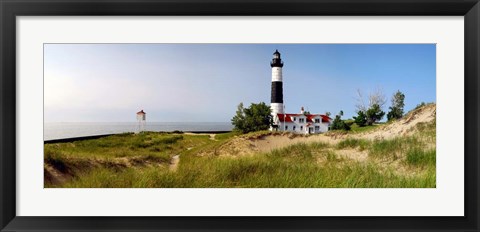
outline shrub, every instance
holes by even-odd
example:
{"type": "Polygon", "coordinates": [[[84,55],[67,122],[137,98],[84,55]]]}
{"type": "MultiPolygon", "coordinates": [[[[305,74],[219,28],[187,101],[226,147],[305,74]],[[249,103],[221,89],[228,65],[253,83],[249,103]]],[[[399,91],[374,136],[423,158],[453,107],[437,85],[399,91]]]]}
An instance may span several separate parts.
{"type": "Polygon", "coordinates": [[[363,127],[366,126],[367,121],[366,116],[366,114],[362,111],[358,111],[357,114],[359,114],[355,117],[353,117],[354,119],[355,125],[356,123],[359,127],[363,127]]]}
{"type": "Polygon", "coordinates": [[[343,111],[339,111],[341,112],[339,114],[335,116],[335,118],[330,126],[331,130],[343,130],[347,131],[351,129],[350,125],[348,125],[345,121],[341,119],[341,116],[343,116],[343,111]]]}
{"type": "Polygon", "coordinates": [[[381,120],[385,114],[386,113],[382,111],[380,105],[376,104],[373,104],[366,112],[366,120],[368,125],[372,125],[372,124],[381,120]]]}
{"type": "Polygon", "coordinates": [[[404,102],[405,96],[402,92],[398,91],[392,96],[392,106],[388,108],[390,108],[390,112],[388,112],[387,117],[388,121],[394,120],[395,119],[399,119],[403,116],[404,110],[404,102]]]}
{"type": "Polygon", "coordinates": [[[243,132],[244,133],[269,129],[273,122],[270,107],[263,102],[257,104],[253,103],[247,108],[243,108],[243,103],[240,103],[237,108],[236,114],[231,120],[233,127],[234,125],[234,130],[243,132]]]}

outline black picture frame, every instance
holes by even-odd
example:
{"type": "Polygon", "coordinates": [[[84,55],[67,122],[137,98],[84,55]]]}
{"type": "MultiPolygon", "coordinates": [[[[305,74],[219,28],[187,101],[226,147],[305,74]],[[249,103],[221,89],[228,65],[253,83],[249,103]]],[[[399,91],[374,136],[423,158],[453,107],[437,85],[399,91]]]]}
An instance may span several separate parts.
{"type": "Polygon", "coordinates": [[[1,28],[0,67],[1,71],[0,86],[0,170],[0,231],[173,231],[226,231],[230,230],[247,231],[369,231],[373,230],[384,231],[480,231],[479,181],[480,173],[478,133],[479,119],[479,96],[480,12],[480,5],[477,0],[338,0],[278,0],[274,1],[268,0],[145,0],[141,1],[129,0],[105,0],[101,1],[85,0],[0,0],[1,28]],[[461,217],[24,217],[16,216],[16,61],[16,16],[67,16],[70,15],[109,15],[113,16],[136,15],[197,15],[202,16],[239,15],[371,15],[424,15],[428,16],[445,15],[464,16],[465,22],[465,145],[465,216],[461,217]]]}

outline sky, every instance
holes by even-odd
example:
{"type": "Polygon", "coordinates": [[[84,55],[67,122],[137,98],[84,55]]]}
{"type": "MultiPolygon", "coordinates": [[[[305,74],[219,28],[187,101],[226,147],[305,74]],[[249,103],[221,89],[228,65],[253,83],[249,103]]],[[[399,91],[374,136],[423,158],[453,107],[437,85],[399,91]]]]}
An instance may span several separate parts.
{"type": "Polygon", "coordinates": [[[147,122],[229,122],[234,115],[239,103],[243,102],[245,106],[261,102],[270,103],[272,54],[277,48],[284,63],[283,72],[284,103],[287,113],[299,113],[301,107],[312,113],[331,112],[333,116],[342,110],[346,119],[356,115],[356,107],[359,91],[366,97],[371,92],[379,90],[386,96],[387,102],[383,110],[387,112],[391,102],[391,96],[398,90],[405,94],[405,111],[412,109],[420,102],[436,102],[436,44],[44,44],[44,122],[136,122],[136,112],[143,109],[147,114],[147,122]]]}

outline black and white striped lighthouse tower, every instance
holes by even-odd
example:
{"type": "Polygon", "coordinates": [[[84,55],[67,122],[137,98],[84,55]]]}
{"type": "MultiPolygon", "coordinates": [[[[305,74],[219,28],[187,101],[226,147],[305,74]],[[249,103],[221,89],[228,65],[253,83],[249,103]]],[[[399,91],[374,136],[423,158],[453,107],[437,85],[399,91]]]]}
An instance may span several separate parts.
{"type": "Polygon", "coordinates": [[[283,63],[281,60],[280,54],[277,49],[273,54],[273,58],[270,64],[272,68],[272,74],[271,97],[271,104],[270,106],[272,115],[274,119],[277,118],[277,114],[283,114],[284,112],[283,99],[283,92],[282,71],[283,63]]]}

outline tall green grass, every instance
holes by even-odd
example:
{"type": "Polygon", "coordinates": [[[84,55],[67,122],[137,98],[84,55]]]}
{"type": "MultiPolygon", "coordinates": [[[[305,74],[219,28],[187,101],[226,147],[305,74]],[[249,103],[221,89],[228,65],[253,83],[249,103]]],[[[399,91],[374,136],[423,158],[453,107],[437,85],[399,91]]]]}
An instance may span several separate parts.
{"type": "Polygon", "coordinates": [[[95,171],[81,177],[62,187],[127,187],[150,188],[255,188],[357,188],[412,187],[435,187],[435,178],[425,179],[425,172],[412,176],[397,174],[395,170],[382,168],[373,162],[365,163],[344,160],[340,158],[327,145],[319,143],[317,144],[298,144],[274,151],[253,156],[235,157],[199,157],[192,155],[181,156],[181,161],[177,170],[173,172],[165,168],[154,168],[150,167],[138,170],[132,168],[119,172],[108,170],[95,171]],[[316,161],[320,158],[326,160],[320,166],[316,161]]]}
{"type": "Polygon", "coordinates": [[[417,148],[413,148],[408,151],[406,157],[406,163],[410,165],[419,166],[425,166],[434,167],[436,163],[436,152],[435,150],[431,150],[425,151],[421,149],[417,148]]]}
{"type": "Polygon", "coordinates": [[[183,167],[175,172],[151,167],[140,170],[130,168],[118,173],[109,169],[104,169],[92,172],[69,183],[62,187],[89,187],[106,188],[110,187],[125,188],[133,187],[144,188],[403,188],[428,188],[435,187],[434,171],[431,178],[425,179],[423,175],[419,175],[411,177],[397,174],[392,170],[383,171],[375,164],[350,163],[340,167],[331,163],[321,166],[310,163],[296,163],[292,164],[283,162],[279,159],[270,160],[263,158],[254,158],[244,158],[235,159],[227,158],[212,160],[198,160],[196,165],[202,167],[201,169],[192,169],[188,167],[183,167]]]}
{"type": "Polygon", "coordinates": [[[348,138],[341,141],[337,144],[337,148],[339,149],[350,148],[357,148],[361,150],[364,150],[368,148],[371,144],[371,142],[365,139],[358,139],[352,138],[348,138]]]}
{"type": "Polygon", "coordinates": [[[385,159],[391,159],[395,160],[403,156],[406,150],[410,148],[415,148],[422,147],[424,144],[414,136],[407,137],[396,137],[392,139],[378,140],[373,141],[369,150],[369,156],[376,158],[385,159]]]}
{"type": "MultiPolygon", "coordinates": [[[[99,139],[60,144],[45,144],[45,162],[54,166],[75,172],[74,179],[62,185],[52,187],[91,188],[240,188],[431,188],[436,186],[436,156],[435,149],[425,150],[425,139],[416,135],[382,140],[346,139],[335,145],[324,143],[301,143],[264,153],[260,153],[248,156],[224,157],[218,156],[198,156],[202,151],[213,151],[239,135],[250,140],[274,133],[268,132],[258,132],[246,135],[233,133],[217,134],[214,141],[207,135],[194,135],[159,133],[147,133],[112,136],[99,139]],[[346,148],[358,149],[368,153],[368,159],[364,161],[354,161],[340,155],[337,150],[346,148]],[[119,167],[115,160],[119,158],[126,158],[133,162],[137,160],[139,165],[128,167],[119,167]],[[168,168],[171,157],[180,154],[180,162],[175,172],[168,168]],[[403,165],[406,171],[402,172],[397,171],[398,166],[387,166],[383,160],[394,161],[399,165],[403,165]],[[90,165],[92,160],[101,160],[103,164],[81,169],[86,165],[90,165]],[[160,165],[141,165],[149,162],[160,165]]],[[[418,129],[422,136],[432,136],[433,125],[425,124],[418,129]]]]}
{"type": "Polygon", "coordinates": [[[354,133],[358,133],[367,132],[372,130],[378,127],[378,125],[374,124],[375,125],[365,126],[359,127],[361,126],[359,126],[355,123],[354,122],[351,126],[351,130],[350,131],[354,133]]]}
{"type": "Polygon", "coordinates": [[[125,161],[117,160],[121,158],[128,159],[128,162],[135,166],[145,166],[149,164],[168,164],[173,156],[185,151],[189,147],[208,142],[208,136],[188,136],[179,134],[147,132],[136,134],[124,134],[114,135],[97,139],[78,141],[68,143],[44,144],[44,163],[53,167],[62,173],[77,176],[82,176],[86,173],[105,173],[109,170],[118,171],[125,168],[125,161]]]}
{"type": "Polygon", "coordinates": [[[241,133],[240,132],[232,131],[233,132],[224,133],[220,133],[215,135],[215,139],[220,140],[225,140],[233,138],[233,137],[241,135],[241,133]]]}

